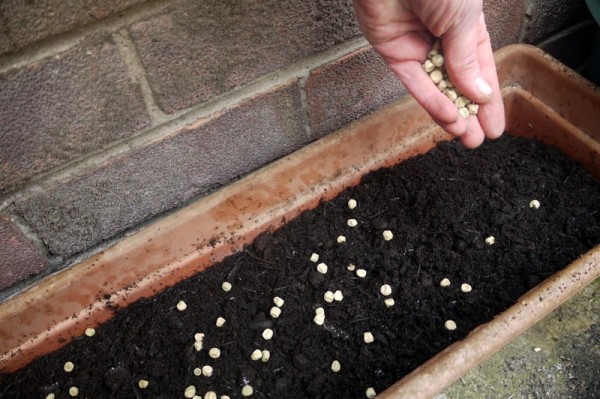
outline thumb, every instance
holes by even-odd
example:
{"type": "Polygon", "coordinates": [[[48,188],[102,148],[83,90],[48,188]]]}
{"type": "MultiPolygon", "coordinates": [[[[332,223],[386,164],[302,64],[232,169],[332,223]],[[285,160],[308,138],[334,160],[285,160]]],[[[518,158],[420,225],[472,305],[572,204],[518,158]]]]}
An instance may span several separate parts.
{"type": "Polygon", "coordinates": [[[472,100],[477,103],[485,103],[492,99],[493,90],[491,84],[485,80],[481,72],[479,61],[479,53],[478,49],[481,41],[489,40],[489,36],[486,29],[483,13],[479,12],[479,18],[475,17],[472,21],[464,20],[447,31],[443,37],[443,42],[445,65],[452,81],[462,93],[472,100]]]}

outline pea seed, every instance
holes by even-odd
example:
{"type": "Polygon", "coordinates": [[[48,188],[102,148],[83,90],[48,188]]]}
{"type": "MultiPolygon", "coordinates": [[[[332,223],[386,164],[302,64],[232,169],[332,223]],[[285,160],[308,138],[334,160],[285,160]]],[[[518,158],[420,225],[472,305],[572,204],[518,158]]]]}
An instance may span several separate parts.
{"type": "Polygon", "coordinates": [[[263,331],[262,335],[265,340],[269,340],[273,337],[273,333],[274,334],[272,329],[271,329],[268,328],[263,331]]]}
{"type": "Polygon", "coordinates": [[[428,58],[431,59],[437,55],[439,54],[439,53],[438,49],[434,49],[432,48],[428,53],[428,58]]]}
{"type": "Polygon", "coordinates": [[[195,396],[196,392],[196,387],[192,385],[190,385],[185,389],[184,394],[185,397],[191,399],[195,396]]]}
{"type": "Polygon", "coordinates": [[[275,306],[273,306],[270,311],[270,313],[271,317],[276,318],[278,318],[279,317],[281,313],[281,309],[275,306]]]}
{"type": "Polygon", "coordinates": [[[194,340],[197,342],[202,342],[205,336],[205,334],[203,333],[196,333],[194,336],[194,340]]]}
{"type": "Polygon", "coordinates": [[[447,287],[451,285],[451,283],[449,279],[447,278],[445,278],[441,280],[439,284],[441,288],[442,287],[447,287]]]}
{"type": "Polygon", "coordinates": [[[63,368],[65,372],[72,372],[74,368],[74,364],[71,362],[69,361],[65,363],[63,368]]]}
{"type": "Polygon", "coordinates": [[[438,89],[443,92],[447,87],[447,81],[443,79],[437,85],[438,89]]]}
{"type": "Polygon", "coordinates": [[[362,278],[366,277],[367,273],[366,270],[362,269],[357,269],[356,271],[356,275],[361,278],[362,278]]]}
{"type": "Polygon", "coordinates": [[[339,237],[338,235],[337,242],[340,243],[345,243],[346,241],[346,237],[344,235],[340,235],[339,237]]]}
{"type": "Polygon", "coordinates": [[[68,390],[70,396],[74,397],[78,396],[79,392],[79,389],[76,387],[74,386],[69,388],[69,392],[68,390]]]}
{"type": "Polygon", "coordinates": [[[471,285],[467,284],[468,283],[463,283],[461,286],[461,290],[463,293],[467,293],[472,291],[472,289],[471,285]]]}
{"type": "Polygon", "coordinates": [[[347,224],[350,227],[356,227],[358,223],[356,219],[348,219],[347,224]]]}
{"type": "Polygon", "coordinates": [[[253,394],[253,390],[252,386],[248,385],[246,385],[242,388],[241,392],[242,396],[247,397],[252,396],[253,394]]]}
{"type": "Polygon", "coordinates": [[[138,381],[138,384],[139,388],[144,389],[146,389],[148,387],[149,383],[147,380],[142,379],[138,381]]]}
{"type": "Polygon", "coordinates": [[[334,293],[334,300],[339,302],[343,300],[344,297],[342,291],[340,290],[336,290],[334,293]]]}
{"type": "Polygon", "coordinates": [[[354,199],[350,199],[347,204],[349,209],[352,209],[356,208],[357,204],[357,201],[354,199]]]}
{"type": "Polygon", "coordinates": [[[222,395],[220,399],[232,399],[227,395],[222,395]]]}
{"type": "Polygon", "coordinates": [[[444,66],[444,57],[440,54],[435,54],[431,59],[432,64],[436,67],[441,67],[443,64],[444,66]]]}
{"type": "Polygon", "coordinates": [[[222,283],[222,290],[225,292],[229,292],[232,288],[232,284],[229,282],[226,281],[222,283]]]}
{"type": "Polygon", "coordinates": [[[539,209],[540,206],[540,202],[538,200],[534,199],[529,203],[529,207],[535,209],[539,209]]]}
{"type": "Polygon", "coordinates": [[[382,295],[387,296],[391,295],[392,291],[391,285],[385,284],[381,286],[380,291],[382,295]]]}
{"type": "Polygon", "coordinates": [[[319,255],[315,253],[312,253],[311,258],[310,256],[310,261],[315,262],[317,262],[319,259],[319,255]]]}
{"type": "MultiPolygon", "coordinates": [[[[277,296],[275,297],[274,297],[273,301],[276,306],[280,308],[281,307],[284,305],[284,300],[281,298],[277,296]]],[[[325,266],[326,268],[326,265],[325,266]]]]}
{"type": "Polygon", "coordinates": [[[488,245],[492,245],[495,244],[495,238],[494,236],[490,236],[486,238],[485,241],[488,245]]]}
{"type": "Polygon", "coordinates": [[[220,357],[221,356],[221,352],[219,348],[211,348],[209,351],[209,356],[214,359],[216,359],[220,357]]]}
{"type": "Polygon", "coordinates": [[[187,309],[187,304],[183,301],[179,301],[176,306],[179,311],[183,311],[187,309]]]}
{"type": "Polygon", "coordinates": [[[369,387],[365,392],[366,397],[370,399],[375,398],[376,394],[376,392],[373,387],[369,387]]]}
{"type": "Polygon", "coordinates": [[[87,328],[85,331],[85,335],[89,337],[93,337],[94,336],[96,332],[94,328],[87,328]]]}
{"type": "Polygon", "coordinates": [[[449,89],[448,89],[444,91],[444,94],[453,102],[457,100],[458,96],[455,90],[449,89]]]}
{"type": "Polygon", "coordinates": [[[202,374],[202,369],[200,368],[196,368],[193,370],[193,374],[196,376],[201,376],[202,374]]]}
{"type": "Polygon", "coordinates": [[[460,107],[459,109],[458,107],[459,114],[464,117],[467,118],[470,114],[467,108],[465,107],[460,107]]]}
{"type": "Polygon", "coordinates": [[[324,315],[325,313],[324,309],[323,307],[319,307],[315,309],[315,314],[320,315],[324,315]]]}
{"type": "Polygon", "coordinates": [[[262,362],[268,362],[270,358],[270,351],[266,350],[264,350],[263,349],[261,358],[262,362]]]}
{"type": "Polygon", "coordinates": [[[324,300],[329,303],[333,302],[334,300],[334,293],[330,291],[326,291],[324,295],[324,300]]]}
{"type": "Polygon", "coordinates": [[[452,320],[447,320],[444,324],[444,325],[446,329],[451,331],[456,330],[457,326],[455,322],[452,320]]]}
{"type": "Polygon", "coordinates": [[[370,332],[366,332],[364,333],[363,334],[363,338],[364,342],[368,344],[374,342],[374,337],[372,333],[370,332]]]}
{"type": "Polygon", "coordinates": [[[45,399],[55,399],[55,397],[56,397],[54,393],[49,393],[46,397],[45,399]]]}
{"type": "Polygon", "coordinates": [[[454,101],[455,105],[459,108],[466,107],[467,104],[471,102],[466,98],[464,96],[460,96],[454,101]]]}
{"type": "Polygon", "coordinates": [[[339,361],[338,360],[334,360],[331,364],[331,369],[334,373],[338,373],[341,369],[341,365],[339,361]]]}
{"type": "Polygon", "coordinates": [[[347,270],[352,271],[354,271],[356,268],[357,267],[353,264],[351,263],[347,266],[347,270]]]}
{"type": "Polygon", "coordinates": [[[218,317],[216,321],[216,327],[222,327],[225,323],[226,321],[227,320],[222,317],[218,317]]]}
{"type": "Polygon", "coordinates": [[[383,231],[383,236],[384,240],[389,241],[393,239],[393,234],[390,230],[387,230],[383,231]]]}
{"type": "Polygon", "coordinates": [[[194,342],[194,347],[196,351],[201,351],[203,348],[203,343],[199,341],[195,341],[197,342],[194,342]]]}
{"type": "Polygon", "coordinates": [[[328,269],[327,265],[323,263],[319,263],[317,266],[317,271],[322,274],[326,274],[328,269]]]}
{"type": "Polygon", "coordinates": [[[541,350],[541,348],[537,347],[536,346],[533,350],[536,352],[540,352],[541,350]]]}
{"type": "Polygon", "coordinates": [[[479,106],[478,104],[471,103],[466,105],[467,111],[468,109],[469,114],[474,115],[478,114],[479,106]]]}
{"type": "Polygon", "coordinates": [[[325,320],[325,315],[323,314],[318,314],[314,317],[313,321],[318,325],[323,325],[325,320]]]}
{"type": "Polygon", "coordinates": [[[202,374],[207,377],[211,377],[213,374],[213,367],[209,366],[210,365],[206,365],[202,367],[202,374]]]}
{"type": "Polygon", "coordinates": [[[426,60],[422,65],[425,72],[429,73],[433,71],[435,69],[435,65],[433,64],[431,60],[426,60]]]}
{"type": "Polygon", "coordinates": [[[262,353],[260,349],[256,349],[252,352],[251,357],[251,359],[254,361],[258,360],[262,358],[262,353]]]}
{"type": "Polygon", "coordinates": [[[429,75],[432,81],[436,84],[437,84],[443,79],[443,75],[441,70],[436,68],[437,69],[435,69],[429,73],[429,75]]]}
{"type": "Polygon", "coordinates": [[[209,391],[205,394],[204,399],[216,399],[218,398],[216,393],[213,391],[209,391]]]}
{"type": "Polygon", "coordinates": [[[393,307],[395,304],[395,300],[392,298],[388,298],[384,300],[384,304],[389,308],[393,307]]]}

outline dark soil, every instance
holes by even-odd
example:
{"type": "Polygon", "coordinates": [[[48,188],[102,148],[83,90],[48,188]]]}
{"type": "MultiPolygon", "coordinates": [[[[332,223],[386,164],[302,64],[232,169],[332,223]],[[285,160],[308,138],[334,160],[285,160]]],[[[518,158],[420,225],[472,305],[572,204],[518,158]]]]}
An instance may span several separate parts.
{"type": "Polygon", "coordinates": [[[0,379],[1,398],[44,398],[49,391],[64,399],[70,386],[77,386],[83,398],[182,398],[186,387],[193,384],[201,397],[209,390],[237,399],[244,384],[253,385],[255,398],[364,398],[368,386],[379,392],[476,327],[513,304],[519,296],[600,242],[600,183],[557,150],[535,141],[507,136],[474,150],[465,150],[459,143],[443,143],[427,154],[366,176],[360,185],[302,215],[278,231],[260,236],[255,243],[210,269],[154,297],[134,303],[96,331],[94,338],[81,337],[57,352],[33,362],[29,367],[0,379]],[[386,282],[392,286],[395,306],[387,309],[379,287],[386,282]],[[274,320],[268,315],[275,295],[285,299],[280,318],[274,320]],[[271,357],[267,363],[250,361],[250,354],[256,349],[270,349],[271,357]],[[330,269],[322,276],[308,257],[315,251],[330,269]],[[328,304],[323,299],[324,291],[342,290],[344,301],[328,304]],[[213,377],[194,376],[193,369],[207,364],[214,367],[213,377]],[[327,319],[322,327],[314,323],[315,307],[324,306],[327,319]],[[205,332],[204,349],[198,353],[193,349],[194,333],[205,332]],[[347,270],[349,262],[368,271],[365,279],[347,270]],[[208,348],[219,347],[223,355],[217,360],[208,357],[208,348]],[[265,327],[274,329],[274,338],[268,342],[260,336],[265,327]],[[376,341],[366,345],[362,339],[364,331],[372,331],[376,341]],[[459,326],[454,332],[446,330],[443,323],[450,318],[459,326]],[[329,369],[334,358],[341,362],[341,371],[336,374],[329,369]],[[73,361],[76,369],[69,374],[63,371],[64,362],[73,361]],[[382,231],[388,229],[395,235],[391,241],[383,241],[382,231]],[[234,285],[228,294],[220,288],[225,279],[234,285]],[[141,378],[150,381],[148,389],[139,389],[137,383],[141,378]],[[358,207],[351,211],[346,204],[351,197],[358,201],[358,207]],[[189,305],[182,313],[174,306],[182,299],[189,305]],[[214,325],[219,315],[228,320],[221,329],[214,325]],[[528,207],[532,198],[541,201],[538,210],[528,207]],[[453,283],[445,289],[438,285],[444,277],[453,283]],[[472,292],[462,293],[461,283],[471,284],[472,292]],[[347,227],[348,218],[358,219],[358,227],[347,227]],[[484,242],[490,234],[497,240],[493,246],[484,242]],[[342,233],[348,241],[339,245],[336,239],[342,233]]]}

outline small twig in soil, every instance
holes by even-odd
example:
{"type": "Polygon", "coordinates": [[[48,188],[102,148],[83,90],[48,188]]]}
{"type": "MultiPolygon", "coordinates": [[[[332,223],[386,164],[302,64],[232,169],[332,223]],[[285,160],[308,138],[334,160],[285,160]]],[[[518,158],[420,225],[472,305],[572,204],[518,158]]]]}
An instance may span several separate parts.
{"type": "Polygon", "coordinates": [[[275,263],[271,262],[261,258],[254,254],[250,251],[248,250],[243,251],[252,258],[260,262],[275,266],[275,263]]]}

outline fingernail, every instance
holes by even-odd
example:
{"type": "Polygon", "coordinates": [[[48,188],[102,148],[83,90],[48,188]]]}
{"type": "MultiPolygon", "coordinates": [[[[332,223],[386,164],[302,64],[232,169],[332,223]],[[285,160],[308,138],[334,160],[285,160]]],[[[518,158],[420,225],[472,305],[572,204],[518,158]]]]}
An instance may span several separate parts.
{"type": "Polygon", "coordinates": [[[492,87],[481,77],[479,77],[475,79],[475,83],[477,88],[479,92],[482,96],[487,97],[492,95],[493,91],[492,87]]]}

